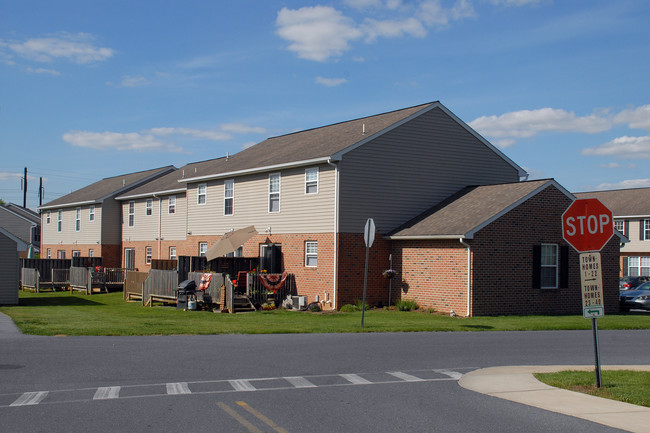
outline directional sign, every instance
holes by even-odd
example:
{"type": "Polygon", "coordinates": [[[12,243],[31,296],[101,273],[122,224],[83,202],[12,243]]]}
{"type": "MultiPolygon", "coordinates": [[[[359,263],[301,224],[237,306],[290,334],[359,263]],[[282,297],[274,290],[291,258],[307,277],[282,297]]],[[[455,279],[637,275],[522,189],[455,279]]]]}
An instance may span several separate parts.
{"type": "Polygon", "coordinates": [[[581,285],[583,313],[583,317],[590,318],[602,317],[604,314],[603,297],[602,282],[602,274],[601,257],[599,252],[592,252],[588,253],[580,253],[580,260],[581,285]]]}
{"type": "Polygon", "coordinates": [[[613,216],[611,211],[597,199],[581,199],[573,202],[562,216],[562,224],[563,238],[579,252],[594,251],[600,251],[613,235],[613,216]]]}

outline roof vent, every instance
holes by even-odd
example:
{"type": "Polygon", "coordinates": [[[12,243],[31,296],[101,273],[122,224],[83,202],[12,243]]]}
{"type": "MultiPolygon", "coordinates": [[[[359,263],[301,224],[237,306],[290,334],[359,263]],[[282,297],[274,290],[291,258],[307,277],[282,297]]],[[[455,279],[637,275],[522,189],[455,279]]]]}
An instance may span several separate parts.
{"type": "Polygon", "coordinates": [[[227,152],[226,155],[226,161],[229,161],[229,152],[227,152]]]}
{"type": "Polygon", "coordinates": [[[363,123],[362,126],[362,135],[365,135],[366,134],[366,130],[365,123],[363,123]]]}
{"type": "Polygon", "coordinates": [[[123,178],[123,186],[125,186],[125,182],[126,184],[125,179],[125,178],[123,178]]]}

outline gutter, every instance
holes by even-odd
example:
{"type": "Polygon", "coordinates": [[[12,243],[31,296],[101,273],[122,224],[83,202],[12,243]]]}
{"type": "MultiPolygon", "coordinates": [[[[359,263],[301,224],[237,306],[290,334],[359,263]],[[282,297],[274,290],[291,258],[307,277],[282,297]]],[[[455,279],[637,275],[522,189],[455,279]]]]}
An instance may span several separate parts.
{"type": "Polygon", "coordinates": [[[339,180],[338,165],[334,163],[328,158],[327,163],[335,168],[335,180],[334,203],[334,269],[333,276],[334,274],[333,289],[333,299],[332,308],[336,311],[338,298],[337,296],[338,276],[338,212],[338,200],[339,180]]]}
{"type": "Polygon", "coordinates": [[[469,244],[465,243],[462,237],[458,238],[459,242],[467,248],[467,306],[467,312],[466,317],[471,317],[470,310],[471,289],[471,248],[469,244]]]}

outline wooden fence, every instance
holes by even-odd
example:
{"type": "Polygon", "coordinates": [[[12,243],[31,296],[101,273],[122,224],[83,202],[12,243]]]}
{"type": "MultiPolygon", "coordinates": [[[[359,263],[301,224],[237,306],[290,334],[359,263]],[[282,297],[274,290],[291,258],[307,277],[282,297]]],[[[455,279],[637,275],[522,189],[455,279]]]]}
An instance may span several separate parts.
{"type": "Polygon", "coordinates": [[[249,271],[256,268],[259,261],[259,257],[220,257],[213,260],[209,261],[203,256],[178,256],[178,269],[180,281],[186,280],[189,272],[201,272],[222,273],[229,274],[233,279],[241,271],[249,271]]]}
{"type": "Polygon", "coordinates": [[[152,301],[172,302],[176,302],[176,290],[178,287],[179,280],[177,271],[156,270],[152,269],[149,274],[143,285],[142,298],[143,305],[151,305],[152,301]]]}
{"type": "Polygon", "coordinates": [[[25,288],[33,290],[38,293],[40,289],[40,277],[38,269],[30,268],[21,268],[21,287],[24,291],[25,288]]]}
{"type": "Polygon", "coordinates": [[[123,291],[123,295],[125,300],[143,300],[143,285],[150,274],[147,272],[140,272],[132,270],[125,270],[125,279],[123,291]]]}
{"type": "Polygon", "coordinates": [[[246,294],[254,305],[257,306],[267,303],[275,303],[278,307],[289,295],[293,296],[297,295],[295,279],[294,274],[268,274],[248,273],[246,276],[246,294]]]}
{"type": "Polygon", "coordinates": [[[93,272],[91,268],[83,267],[73,267],[70,268],[70,282],[69,286],[72,291],[76,290],[81,291],[88,295],[92,294],[96,288],[101,291],[107,292],[106,285],[105,274],[102,272],[93,272]]]}

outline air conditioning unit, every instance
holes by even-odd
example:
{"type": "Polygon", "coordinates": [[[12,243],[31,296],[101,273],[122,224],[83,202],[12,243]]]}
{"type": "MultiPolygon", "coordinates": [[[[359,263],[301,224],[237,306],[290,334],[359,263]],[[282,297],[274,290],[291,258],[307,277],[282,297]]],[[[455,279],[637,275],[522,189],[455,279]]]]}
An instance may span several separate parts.
{"type": "Polygon", "coordinates": [[[294,309],[302,309],[306,308],[307,304],[306,299],[307,301],[306,296],[292,296],[292,305],[294,309]]]}

